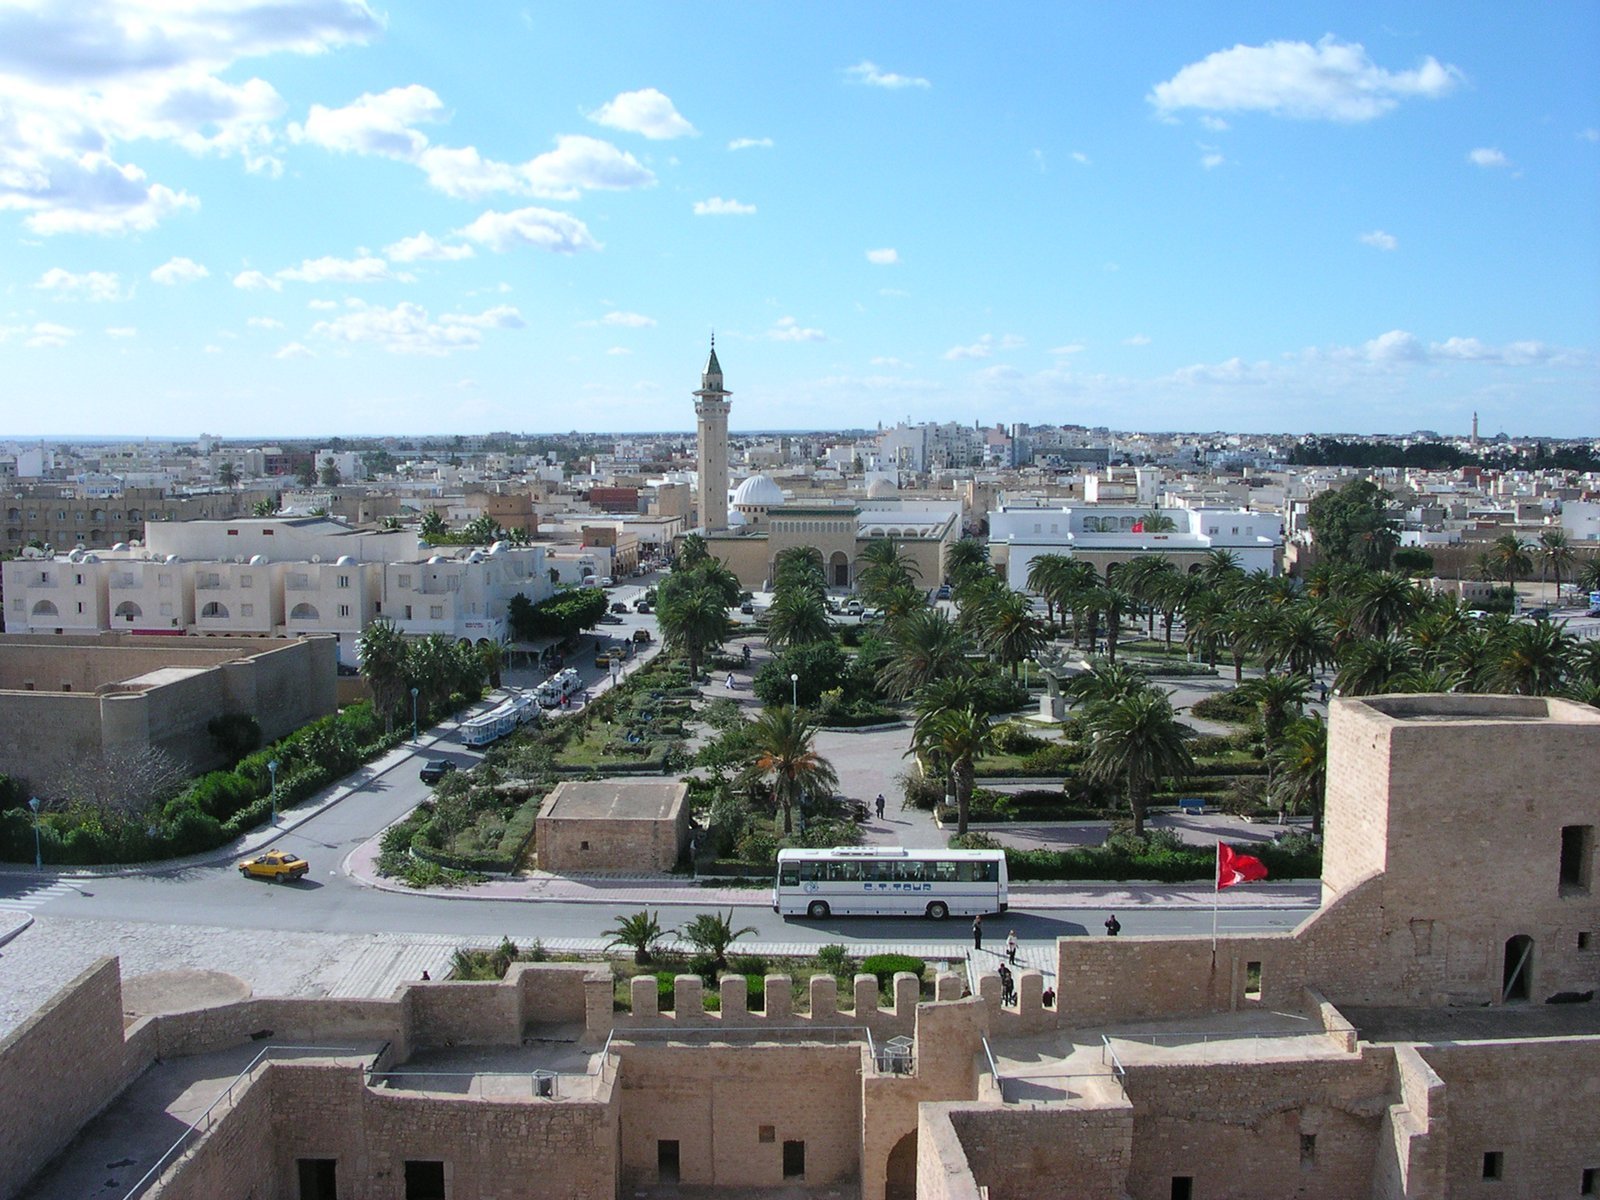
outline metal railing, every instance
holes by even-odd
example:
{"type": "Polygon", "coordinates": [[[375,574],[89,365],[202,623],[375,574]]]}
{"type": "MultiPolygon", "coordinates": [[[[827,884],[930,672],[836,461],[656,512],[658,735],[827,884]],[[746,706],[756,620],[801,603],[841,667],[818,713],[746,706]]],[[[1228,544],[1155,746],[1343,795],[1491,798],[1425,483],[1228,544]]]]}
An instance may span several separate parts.
{"type": "Polygon", "coordinates": [[[142,1195],[159,1176],[188,1146],[193,1139],[211,1130],[224,1113],[234,1106],[235,1090],[253,1081],[258,1069],[267,1058],[279,1053],[306,1053],[326,1057],[367,1053],[361,1047],[270,1045],[263,1048],[240,1073],[231,1080],[198,1117],[191,1121],[174,1142],[139,1179],[122,1195],[122,1200],[131,1200],[142,1195]]]}

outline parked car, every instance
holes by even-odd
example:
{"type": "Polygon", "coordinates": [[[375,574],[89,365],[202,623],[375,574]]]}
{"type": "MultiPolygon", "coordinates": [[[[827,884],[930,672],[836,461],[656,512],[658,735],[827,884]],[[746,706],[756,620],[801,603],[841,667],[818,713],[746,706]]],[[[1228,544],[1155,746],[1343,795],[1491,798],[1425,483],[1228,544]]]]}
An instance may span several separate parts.
{"type": "Polygon", "coordinates": [[[444,759],[431,759],[425,762],[419,773],[421,781],[430,785],[436,784],[449,774],[457,770],[457,763],[444,759]]]}
{"type": "Polygon", "coordinates": [[[949,584],[943,584],[937,590],[936,595],[936,599],[941,600],[946,600],[951,598],[952,592],[949,584]]]}
{"type": "Polygon", "coordinates": [[[632,635],[632,639],[635,644],[642,645],[651,643],[654,640],[650,630],[641,628],[634,631],[632,635]]]}
{"type": "Polygon", "coordinates": [[[1522,615],[1527,619],[1532,620],[1546,620],[1550,618],[1551,614],[1551,610],[1547,607],[1541,606],[1525,610],[1522,615]]]}
{"type": "Polygon", "coordinates": [[[864,613],[864,605],[860,600],[852,599],[847,602],[844,607],[844,614],[860,616],[864,613]]]}
{"type": "Polygon", "coordinates": [[[601,615],[598,623],[614,625],[623,623],[622,618],[610,612],[601,615]]]}
{"type": "Polygon", "coordinates": [[[613,577],[608,576],[600,578],[599,585],[603,588],[610,588],[616,585],[613,577]]]}
{"type": "Polygon", "coordinates": [[[629,610],[626,603],[619,601],[613,603],[610,608],[611,612],[617,614],[626,614],[629,610]]]}
{"type": "Polygon", "coordinates": [[[1486,620],[1489,614],[1484,610],[1470,610],[1465,614],[1469,619],[1476,620],[1486,620]]]}
{"type": "Polygon", "coordinates": [[[642,614],[647,614],[651,612],[653,607],[651,601],[645,599],[641,599],[636,602],[634,607],[636,612],[642,614]]]}
{"type": "Polygon", "coordinates": [[[238,868],[243,878],[258,878],[276,882],[301,878],[309,872],[309,865],[306,860],[290,852],[278,849],[271,849],[239,863],[238,868]]]}
{"type": "Polygon", "coordinates": [[[741,603],[740,608],[740,612],[745,615],[753,615],[755,611],[754,603],[750,600],[746,600],[741,603]]]}

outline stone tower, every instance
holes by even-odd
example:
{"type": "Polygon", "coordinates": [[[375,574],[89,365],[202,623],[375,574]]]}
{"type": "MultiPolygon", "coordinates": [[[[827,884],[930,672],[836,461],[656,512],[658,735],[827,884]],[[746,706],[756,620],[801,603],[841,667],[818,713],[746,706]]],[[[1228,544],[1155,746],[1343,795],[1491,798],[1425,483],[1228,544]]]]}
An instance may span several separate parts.
{"type": "Polygon", "coordinates": [[[708,361],[702,376],[700,389],[695,391],[698,438],[697,462],[699,524],[706,533],[720,531],[728,528],[728,420],[731,394],[723,388],[723,373],[716,355],[713,335],[708,361]]]}

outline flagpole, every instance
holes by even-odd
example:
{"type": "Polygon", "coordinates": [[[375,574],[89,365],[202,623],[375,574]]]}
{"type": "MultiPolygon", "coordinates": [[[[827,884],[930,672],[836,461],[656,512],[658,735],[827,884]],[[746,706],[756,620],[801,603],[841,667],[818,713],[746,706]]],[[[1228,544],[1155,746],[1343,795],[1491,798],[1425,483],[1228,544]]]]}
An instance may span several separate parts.
{"type": "Polygon", "coordinates": [[[1215,968],[1218,936],[1218,914],[1220,899],[1221,838],[1218,839],[1213,875],[1214,893],[1213,914],[1212,943],[1211,949],[1212,967],[1215,968]]]}

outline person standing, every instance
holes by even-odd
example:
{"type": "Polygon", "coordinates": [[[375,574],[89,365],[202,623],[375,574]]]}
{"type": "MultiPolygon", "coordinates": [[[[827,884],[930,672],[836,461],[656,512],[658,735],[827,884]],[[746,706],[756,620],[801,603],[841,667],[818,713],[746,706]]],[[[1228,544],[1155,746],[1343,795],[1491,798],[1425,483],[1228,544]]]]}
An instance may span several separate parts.
{"type": "Polygon", "coordinates": [[[880,792],[877,796],[875,801],[876,815],[880,821],[884,818],[886,803],[884,795],[880,792]]]}
{"type": "Polygon", "coordinates": [[[974,917],[972,927],[974,951],[982,951],[983,930],[982,927],[982,916],[980,914],[974,917]]]}
{"type": "Polygon", "coordinates": [[[1111,914],[1104,923],[1108,937],[1116,937],[1120,933],[1121,925],[1114,914],[1111,914]]]}
{"type": "Polygon", "coordinates": [[[1016,958],[1018,950],[1018,942],[1015,930],[1011,930],[1009,934],[1006,943],[1006,957],[1008,961],[1012,966],[1016,966],[1016,958]]]}

